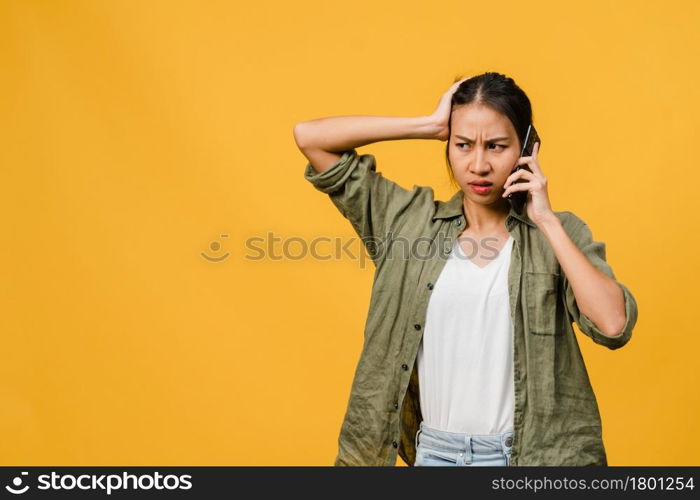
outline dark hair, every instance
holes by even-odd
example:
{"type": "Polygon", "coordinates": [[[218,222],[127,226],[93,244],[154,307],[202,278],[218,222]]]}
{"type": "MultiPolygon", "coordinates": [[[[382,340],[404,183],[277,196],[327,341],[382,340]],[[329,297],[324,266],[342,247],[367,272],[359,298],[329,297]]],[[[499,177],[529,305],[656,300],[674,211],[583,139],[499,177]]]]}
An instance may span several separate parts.
{"type": "MultiPolygon", "coordinates": [[[[472,77],[462,82],[452,96],[451,105],[452,111],[458,106],[474,103],[485,105],[506,116],[513,125],[521,145],[524,141],[528,126],[532,123],[532,110],[530,100],[522,89],[515,83],[513,79],[502,74],[494,72],[488,72],[472,77]]],[[[448,136],[445,154],[449,176],[453,184],[457,185],[449,159],[452,114],[448,123],[448,136]]],[[[454,82],[461,80],[463,76],[455,78],[454,82]]]]}

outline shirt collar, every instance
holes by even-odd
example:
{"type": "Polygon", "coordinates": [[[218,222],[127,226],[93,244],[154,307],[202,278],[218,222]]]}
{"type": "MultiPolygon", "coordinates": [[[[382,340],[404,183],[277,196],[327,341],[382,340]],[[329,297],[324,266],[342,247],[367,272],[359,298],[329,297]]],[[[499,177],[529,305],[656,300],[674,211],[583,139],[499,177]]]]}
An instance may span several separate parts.
{"type": "MultiPolygon", "coordinates": [[[[437,208],[435,213],[432,218],[435,219],[444,219],[463,215],[463,198],[464,192],[460,189],[447,201],[437,201],[437,208]]],[[[508,217],[509,218],[515,218],[533,227],[537,226],[529,218],[524,209],[522,214],[517,212],[511,203],[511,206],[508,217]]],[[[466,215],[464,213],[466,221],[466,215]]]]}

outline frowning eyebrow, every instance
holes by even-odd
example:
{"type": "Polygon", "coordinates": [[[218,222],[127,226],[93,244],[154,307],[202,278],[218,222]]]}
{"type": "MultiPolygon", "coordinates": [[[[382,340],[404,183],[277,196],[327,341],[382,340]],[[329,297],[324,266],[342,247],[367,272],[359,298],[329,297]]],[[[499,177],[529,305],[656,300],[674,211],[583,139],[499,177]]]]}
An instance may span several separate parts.
{"type": "MultiPolygon", "coordinates": [[[[485,142],[494,142],[503,140],[507,140],[510,138],[508,137],[497,137],[495,138],[489,139],[485,142]]],[[[457,138],[470,142],[474,142],[474,140],[463,136],[457,135],[456,136],[457,138]]]]}

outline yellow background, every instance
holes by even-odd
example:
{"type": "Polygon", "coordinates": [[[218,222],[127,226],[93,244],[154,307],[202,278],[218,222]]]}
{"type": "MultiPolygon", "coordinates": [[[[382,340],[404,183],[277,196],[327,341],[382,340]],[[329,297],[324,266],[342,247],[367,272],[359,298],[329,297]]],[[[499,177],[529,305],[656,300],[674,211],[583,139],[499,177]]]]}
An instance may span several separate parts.
{"type": "MultiPolygon", "coordinates": [[[[353,238],[353,229],[326,197],[302,178],[306,160],[296,148],[292,133],[294,123],[324,116],[355,114],[417,116],[431,113],[456,76],[495,71],[510,75],[529,94],[542,144],[540,159],[554,210],[571,210],[591,225],[595,239],[604,241],[616,277],[631,288],[639,304],[639,321],[628,346],[612,352],[576,332],[602,413],[604,438],[610,465],[698,465],[699,370],[697,237],[698,215],[698,54],[699,3],[695,1],[495,2],[383,2],[97,1],[4,1],[0,5],[0,140],[2,239],[0,263],[2,355],[0,362],[0,461],[5,465],[332,465],[361,342],[374,268],[351,258],[247,261],[246,238],[353,238]],[[202,255],[230,255],[216,264],[202,255]]],[[[358,151],[376,154],[379,171],[404,186],[432,185],[439,200],[451,195],[442,141],[408,140],[371,144],[358,151]]]]}

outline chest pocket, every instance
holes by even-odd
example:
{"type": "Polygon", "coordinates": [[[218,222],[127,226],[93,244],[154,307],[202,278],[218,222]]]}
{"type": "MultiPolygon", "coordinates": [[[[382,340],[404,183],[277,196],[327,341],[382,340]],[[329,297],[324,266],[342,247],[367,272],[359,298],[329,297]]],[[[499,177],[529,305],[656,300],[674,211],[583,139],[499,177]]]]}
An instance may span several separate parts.
{"type": "Polygon", "coordinates": [[[556,324],[558,295],[559,291],[559,274],[546,272],[536,272],[526,271],[525,276],[525,284],[529,331],[534,334],[545,335],[555,335],[562,333],[557,331],[556,324]]]}

